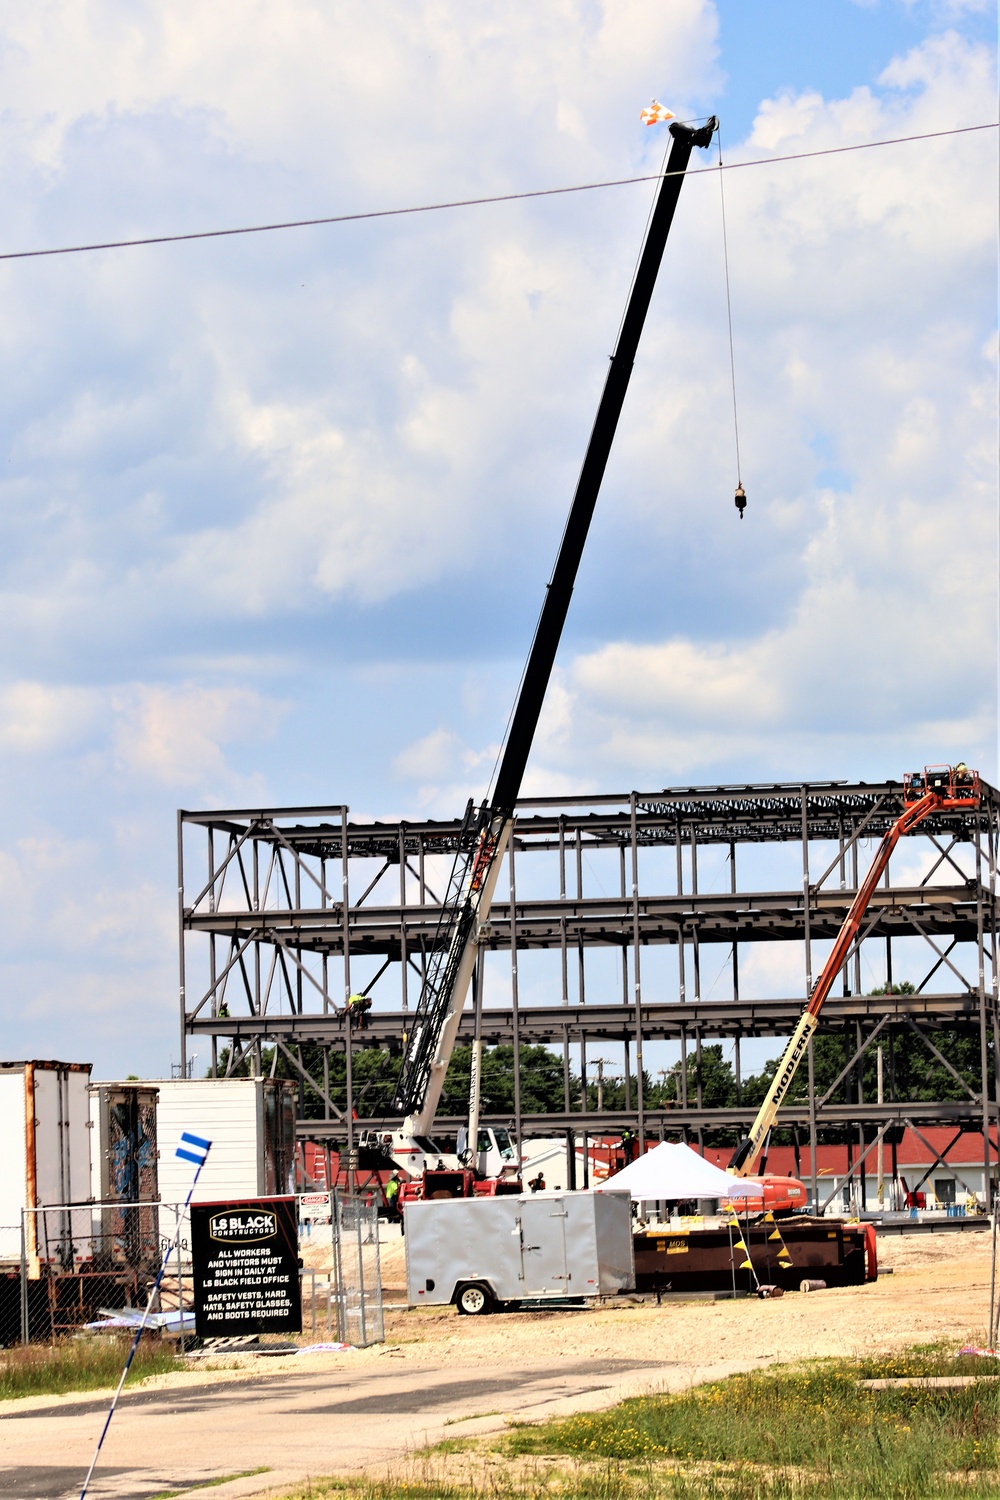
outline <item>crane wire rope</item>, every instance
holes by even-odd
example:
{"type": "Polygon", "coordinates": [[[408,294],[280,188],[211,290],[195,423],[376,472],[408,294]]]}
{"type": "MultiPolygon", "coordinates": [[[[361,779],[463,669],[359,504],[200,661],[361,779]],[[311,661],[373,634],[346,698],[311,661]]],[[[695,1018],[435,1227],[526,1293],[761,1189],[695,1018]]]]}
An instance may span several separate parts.
{"type": "Polygon", "coordinates": [[[735,447],[738,489],[742,489],[741,465],[737,401],[732,313],[724,182],[724,166],[722,153],[721,125],[717,131],[718,143],[718,165],[720,194],[722,234],[730,365],[735,447]]]}
{"type": "MultiPolygon", "coordinates": [[[[0,263],[109,250],[213,239],[412,215],[454,209],[571,194],[660,180],[660,173],[642,175],[546,189],[531,190],[473,198],[239,227],[142,237],[31,250],[0,252],[0,263]]],[[[975,125],[856,143],[844,146],[729,163],[723,169],[715,166],[690,168],[685,175],[692,176],[708,172],[740,170],[744,168],[817,158],[892,145],[923,141],[999,128],[1000,120],[975,125]]]]}

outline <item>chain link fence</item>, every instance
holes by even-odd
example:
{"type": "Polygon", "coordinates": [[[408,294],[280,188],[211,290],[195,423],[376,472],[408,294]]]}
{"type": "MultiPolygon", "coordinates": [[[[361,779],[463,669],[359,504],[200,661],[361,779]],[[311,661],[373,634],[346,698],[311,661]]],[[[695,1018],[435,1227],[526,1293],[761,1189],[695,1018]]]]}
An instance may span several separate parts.
{"type": "Polygon", "coordinates": [[[339,1284],[342,1316],[342,1341],[359,1347],[384,1342],[384,1322],[382,1296],[379,1220],[376,1206],[353,1198],[342,1198],[337,1205],[337,1231],[333,1237],[338,1263],[336,1273],[339,1284]]]}
{"type": "MultiPolygon", "coordinates": [[[[182,1350],[191,1346],[194,1330],[189,1216],[179,1204],[105,1202],[25,1209],[18,1224],[0,1225],[0,1347],[52,1341],[78,1333],[131,1325],[146,1306],[149,1293],[169,1246],[176,1244],[151,1312],[154,1328],[179,1337],[182,1350]]],[[[375,1206],[331,1194],[327,1212],[303,1224],[300,1245],[303,1341],[346,1342],[362,1347],[384,1339],[378,1214],[375,1206]]]]}

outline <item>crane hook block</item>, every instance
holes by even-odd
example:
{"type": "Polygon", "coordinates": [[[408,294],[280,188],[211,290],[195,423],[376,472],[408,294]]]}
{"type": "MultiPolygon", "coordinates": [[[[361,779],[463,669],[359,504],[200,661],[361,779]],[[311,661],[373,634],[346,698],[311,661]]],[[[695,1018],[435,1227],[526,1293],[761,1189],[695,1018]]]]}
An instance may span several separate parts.
{"type": "Polygon", "coordinates": [[[747,504],[747,498],[742,484],[739,484],[735,493],[735,504],[739,513],[739,519],[743,520],[743,514],[747,504]]]}

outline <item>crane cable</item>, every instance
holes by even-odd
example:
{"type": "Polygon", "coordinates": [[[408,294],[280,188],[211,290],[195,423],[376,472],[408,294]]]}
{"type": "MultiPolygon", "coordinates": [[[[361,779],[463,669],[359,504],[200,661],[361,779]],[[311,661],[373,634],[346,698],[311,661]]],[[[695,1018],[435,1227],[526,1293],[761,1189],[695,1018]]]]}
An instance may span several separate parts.
{"type": "Polygon", "coordinates": [[[730,281],[725,202],[724,175],[720,126],[717,131],[718,139],[718,163],[725,283],[733,413],[738,493],[742,488],[740,448],[738,422],[737,396],[730,281]]]}

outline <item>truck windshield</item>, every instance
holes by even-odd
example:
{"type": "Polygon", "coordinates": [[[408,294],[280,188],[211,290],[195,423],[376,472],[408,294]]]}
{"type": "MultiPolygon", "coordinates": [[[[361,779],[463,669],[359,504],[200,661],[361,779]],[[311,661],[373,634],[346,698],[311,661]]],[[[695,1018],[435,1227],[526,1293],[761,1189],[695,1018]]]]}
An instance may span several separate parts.
{"type": "Polygon", "coordinates": [[[515,1154],[509,1133],[506,1129],[496,1129],[494,1133],[497,1147],[503,1160],[512,1160],[515,1154]]]}

